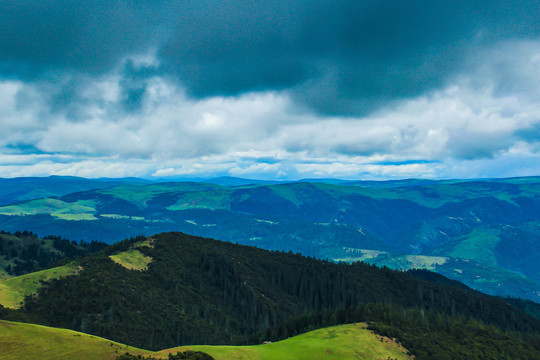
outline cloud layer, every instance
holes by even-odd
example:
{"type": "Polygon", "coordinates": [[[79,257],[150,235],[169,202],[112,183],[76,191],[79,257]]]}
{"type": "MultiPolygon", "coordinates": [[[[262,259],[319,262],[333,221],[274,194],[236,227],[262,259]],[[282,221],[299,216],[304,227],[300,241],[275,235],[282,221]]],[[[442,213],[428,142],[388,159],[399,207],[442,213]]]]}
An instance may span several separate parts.
{"type": "Polygon", "coordinates": [[[540,127],[540,2],[534,1],[361,1],[106,1],[21,1],[0,3],[0,176],[64,174],[90,176],[200,176],[229,175],[253,177],[289,178],[334,176],[352,178],[512,176],[538,174],[540,127]]]}

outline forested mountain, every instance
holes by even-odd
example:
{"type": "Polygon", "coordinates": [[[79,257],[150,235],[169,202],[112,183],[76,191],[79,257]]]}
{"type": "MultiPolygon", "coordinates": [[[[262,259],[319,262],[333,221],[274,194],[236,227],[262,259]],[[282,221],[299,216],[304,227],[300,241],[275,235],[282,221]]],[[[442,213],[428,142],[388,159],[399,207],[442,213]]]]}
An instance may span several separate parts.
{"type": "Polygon", "coordinates": [[[258,343],[266,339],[278,340],[314,328],[348,322],[371,321],[374,330],[397,337],[414,350],[419,359],[427,359],[428,353],[439,354],[441,359],[452,353],[471,358],[507,358],[480,356],[495,353],[502,347],[510,358],[535,359],[540,353],[539,322],[505,300],[484,295],[438,275],[433,279],[424,273],[405,273],[361,263],[338,264],[290,253],[270,251],[178,233],[166,233],[146,238],[141,237],[124,241],[87,256],[77,263],[82,268],[77,274],[56,279],[40,289],[37,296],[28,297],[20,310],[3,309],[0,313],[4,319],[29,321],[78,330],[148,349],[159,349],[184,344],[258,343]],[[422,346],[427,333],[438,341],[422,346]]]}
{"type": "Polygon", "coordinates": [[[445,180],[410,180],[375,182],[350,182],[331,180],[320,183],[307,181],[270,184],[231,178],[215,179],[209,183],[181,182],[123,186],[72,193],[53,198],[39,199],[0,207],[0,228],[10,231],[30,230],[40,235],[57,234],[73,239],[96,240],[114,242],[130,236],[149,235],[165,231],[178,231],[276,250],[287,250],[325,259],[349,261],[361,260],[398,269],[427,268],[463,282],[472,287],[491,294],[506,295],[540,301],[540,263],[538,256],[540,233],[540,178],[492,179],[473,181],[445,180]]]}

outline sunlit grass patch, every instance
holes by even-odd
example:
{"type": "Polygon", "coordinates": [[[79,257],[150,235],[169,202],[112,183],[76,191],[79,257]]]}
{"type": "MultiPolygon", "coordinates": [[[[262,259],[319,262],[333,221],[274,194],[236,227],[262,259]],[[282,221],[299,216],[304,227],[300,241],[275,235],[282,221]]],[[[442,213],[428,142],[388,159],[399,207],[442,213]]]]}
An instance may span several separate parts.
{"type": "Polygon", "coordinates": [[[365,324],[349,324],[316,330],[281,341],[269,344],[250,346],[190,346],[165,350],[160,353],[173,353],[187,349],[205,352],[212,356],[217,360],[282,360],[353,359],[374,360],[391,358],[401,360],[410,359],[405,349],[392,340],[378,336],[366,329],[365,324]]]}
{"type": "Polygon", "coordinates": [[[78,273],[81,269],[76,263],[71,263],[60,267],[53,268],[2,280],[0,280],[0,302],[4,307],[15,308],[19,308],[24,299],[28,295],[35,294],[42,285],[42,281],[47,281],[65,276],[74,275],[78,273]]]}
{"type": "Polygon", "coordinates": [[[152,262],[152,258],[144,255],[139,250],[133,249],[128,250],[114,255],[109,256],[109,258],[118,264],[130,270],[134,270],[143,271],[148,269],[148,264],[152,262]]]}
{"type": "Polygon", "coordinates": [[[114,360],[118,356],[127,352],[136,355],[142,355],[147,356],[153,354],[152,352],[138,349],[95,336],[64,329],[54,328],[30,324],[11,322],[0,320],[0,360],[24,360],[28,359],[57,360],[79,359],[90,360],[114,360]]]}

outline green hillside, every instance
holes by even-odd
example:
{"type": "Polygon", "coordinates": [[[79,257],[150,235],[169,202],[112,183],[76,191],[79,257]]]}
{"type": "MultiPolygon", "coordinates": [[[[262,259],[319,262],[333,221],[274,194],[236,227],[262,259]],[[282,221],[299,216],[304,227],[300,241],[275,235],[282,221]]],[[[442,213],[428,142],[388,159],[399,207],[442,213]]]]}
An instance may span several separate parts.
{"type": "Polygon", "coordinates": [[[400,360],[410,359],[405,349],[390,339],[375,335],[362,324],[352,324],[327,328],[314,331],[285,340],[269,344],[252,346],[192,346],[175,348],[154,352],[139,349],[94,336],[69,330],[0,320],[0,360],[22,360],[31,359],[54,360],[72,359],[97,360],[115,359],[120,355],[127,352],[133,355],[167,359],[169,353],[174,354],[188,350],[201,351],[207,353],[217,360],[282,360],[349,359],[359,358],[367,360],[388,359],[388,358],[400,360]]]}
{"type": "MultiPolygon", "coordinates": [[[[407,355],[407,350],[391,339],[379,336],[366,329],[365,324],[350,324],[321,329],[313,331],[274,343],[252,346],[191,346],[179,348],[183,350],[186,348],[204,352],[219,360],[277,360],[356,359],[370,360],[389,359],[403,360],[413,358],[407,355]]],[[[171,349],[160,353],[175,352],[180,349],[171,349]]]]}
{"type": "Polygon", "coordinates": [[[9,308],[19,308],[23,302],[25,297],[37,293],[39,289],[43,286],[43,283],[66,276],[77,274],[81,269],[78,264],[73,263],[63,266],[35,272],[28,274],[1,280],[0,281],[0,305],[9,308]]]}
{"type": "Polygon", "coordinates": [[[111,260],[127,269],[132,270],[144,271],[148,269],[148,265],[152,262],[152,258],[141,253],[138,249],[142,247],[153,247],[153,241],[149,239],[132,244],[128,249],[109,256],[111,260]]]}
{"type": "Polygon", "coordinates": [[[220,192],[227,189],[221,186],[212,184],[185,182],[179,182],[177,183],[161,183],[139,186],[127,186],[117,187],[109,189],[97,190],[97,194],[109,195],[114,198],[123,200],[133,204],[142,209],[148,206],[150,201],[154,199],[157,196],[162,196],[165,194],[173,197],[177,194],[200,192],[206,193],[212,191],[220,192]]]}
{"type": "Polygon", "coordinates": [[[99,360],[113,360],[121,354],[128,352],[135,355],[152,355],[152,352],[141,350],[98,337],[69,330],[0,320],[0,360],[31,360],[35,359],[48,360],[66,360],[70,359],[99,360]]]}

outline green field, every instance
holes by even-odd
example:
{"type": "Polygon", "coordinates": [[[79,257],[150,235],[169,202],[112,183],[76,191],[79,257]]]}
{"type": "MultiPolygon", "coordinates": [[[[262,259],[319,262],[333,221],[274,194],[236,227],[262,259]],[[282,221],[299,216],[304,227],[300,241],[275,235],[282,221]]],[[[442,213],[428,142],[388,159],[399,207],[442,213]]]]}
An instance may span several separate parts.
{"type": "Polygon", "coordinates": [[[92,200],[80,200],[76,202],[70,203],[57,199],[51,198],[46,199],[39,199],[8,206],[0,207],[0,215],[22,216],[27,215],[47,214],[65,220],[96,220],[95,214],[96,212],[96,201],[92,200]]]}
{"type": "Polygon", "coordinates": [[[42,285],[42,281],[47,281],[53,279],[76,274],[80,269],[78,265],[72,263],[67,265],[40,271],[3,280],[0,280],[0,304],[9,308],[18,308],[26,296],[37,292],[42,285]]]}
{"type": "Polygon", "coordinates": [[[420,255],[402,255],[393,257],[387,256],[383,256],[376,258],[365,260],[368,262],[375,264],[379,266],[386,266],[393,269],[404,270],[417,269],[421,269],[434,270],[438,265],[442,265],[447,262],[448,258],[444,257],[420,255]]]}
{"type": "Polygon", "coordinates": [[[168,354],[189,349],[208,353],[217,360],[285,360],[352,359],[374,360],[390,358],[400,360],[411,359],[406,354],[406,350],[390,339],[380,337],[367,330],[365,324],[352,324],[320,329],[275,343],[251,346],[188,346],[153,352],[143,350],[127,346],[105,339],[69,330],[0,320],[0,360],[23,360],[30,359],[53,360],[71,359],[100,360],[115,359],[118,355],[128,352],[134,355],[151,356],[166,359],[168,354]]]}
{"type": "Polygon", "coordinates": [[[325,249],[319,253],[321,257],[330,259],[336,262],[346,262],[367,261],[381,257],[389,257],[390,255],[388,252],[376,250],[362,249],[343,247],[341,248],[331,248],[325,249]]]}

